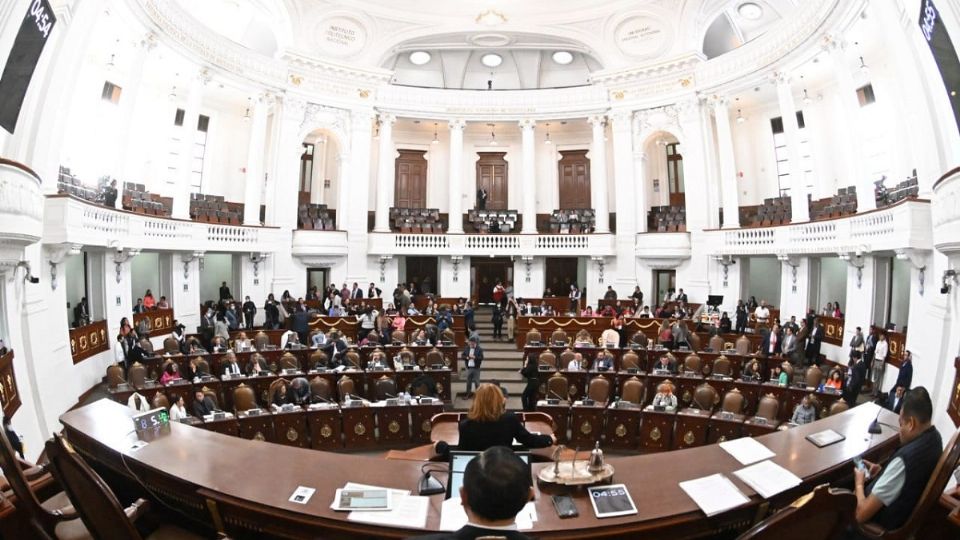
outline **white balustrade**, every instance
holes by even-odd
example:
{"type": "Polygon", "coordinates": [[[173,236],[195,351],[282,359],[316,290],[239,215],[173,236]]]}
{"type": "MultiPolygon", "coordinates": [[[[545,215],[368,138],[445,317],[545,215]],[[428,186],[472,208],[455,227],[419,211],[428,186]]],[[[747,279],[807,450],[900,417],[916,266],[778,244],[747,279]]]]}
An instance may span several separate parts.
{"type": "Polygon", "coordinates": [[[960,253],[960,167],[951,170],[935,183],[933,189],[934,195],[932,199],[932,216],[933,238],[936,249],[947,255],[955,255],[960,253]]]}
{"type": "Polygon", "coordinates": [[[43,230],[43,200],[39,178],[30,170],[17,163],[0,160],[0,269],[6,266],[16,264],[21,258],[23,248],[40,240],[43,230]]]}
{"type": "Polygon", "coordinates": [[[369,237],[369,251],[371,255],[404,255],[523,256],[594,255],[610,256],[614,254],[614,235],[605,234],[571,235],[451,234],[415,234],[371,233],[369,237]]]}

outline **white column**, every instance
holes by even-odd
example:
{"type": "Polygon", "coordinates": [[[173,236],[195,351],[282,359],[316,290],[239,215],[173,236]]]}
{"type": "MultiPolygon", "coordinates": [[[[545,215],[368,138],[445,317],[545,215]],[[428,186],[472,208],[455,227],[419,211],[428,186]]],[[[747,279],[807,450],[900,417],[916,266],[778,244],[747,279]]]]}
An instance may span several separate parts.
{"type": "MultiPolygon", "coordinates": [[[[142,154],[136,151],[135,146],[139,143],[130,134],[135,115],[140,90],[146,63],[151,52],[156,46],[156,35],[151,31],[134,47],[133,58],[128,64],[128,69],[123,86],[119,107],[118,145],[122,150],[122,154],[118,155],[113,170],[114,175],[119,178],[134,178],[143,171],[133,169],[142,162],[142,154]]],[[[121,206],[121,197],[117,197],[117,208],[121,206]]],[[[122,190],[122,184],[117,187],[122,190]]]]}
{"type": "Polygon", "coordinates": [[[719,160],[722,205],[724,220],[723,228],[740,228],[738,193],[735,158],[729,114],[728,101],[726,97],[714,96],[713,104],[716,126],[719,160]]]}
{"type": "Polygon", "coordinates": [[[326,135],[322,135],[314,142],[313,165],[310,182],[311,190],[311,204],[325,204],[326,200],[325,193],[326,171],[328,144],[330,144],[330,139],[326,135]]]}
{"type": "Polygon", "coordinates": [[[822,47],[829,52],[833,65],[833,71],[836,80],[841,112],[841,116],[837,119],[836,128],[849,158],[844,160],[846,178],[841,179],[838,187],[856,185],[858,212],[876,209],[873,183],[864,171],[862,147],[858,127],[860,105],[856,93],[856,87],[853,80],[842,43],[835,39],[828,38],[822,47]]]}
{"type": "Polygon", "coordinates": [[[633,192],[637,187],[634,177],[632,130],[632,114],[628,111],[621,111],[610,116],[611,123],[615,194],[615,209],[617,216],[617,236],[631,237],[629,242],[633,243],[633,236],[637,230],[636,224],[639,216],[639,211],[634,205],[635,197],[633,192]]]}
{"type": "Polygon", "coordinates": [[[466,123],[463,119],[454,119],[449,122],[450,138],[449,173],[449,205],[448,212],[449,220],[448,233],[463,234],[462,217],[462,178],[463,168],[462,164],[463,154],[463,134],[466,123]]]}
{"type": "Polygon", "coordinates": [[[372,138],[373,110],[353,110],[351,114],[350,149],[349,168],[341,167],[341,179],[349,178],[349,189],[346,188],[346,182],[340,184],[340,193],[349,192],[349,197],[341,197],[339,201],[346,201],[338,209],[338,215],[344,214],[342,221],[346,226],[348,242],[347,277],[350,282],[368,283],[371,279],[367,249],[370,172],[370,154],[372,138]],[[349,169],[349,177],[345,173],[349,169]]]}
{"type": "Polygon", "coordinates": [[[799,126],[796,116],[796,108],[792,92],[789,75],[783,72],[779,72],[774,75],[780,111],[783,124],[789,158],[791,193],[792,222],[796,223],[809,221],[809,210],[807,196],[807,189],[803,173],[803,167],[800,149],[800,139],[799,126]]]}
{"type": "Polygon", "coordinates": [[[264,162],[267,122],[267,109],[269,105],[270,97],[262,94],[254,99],[252,105],[253,109],[247,159],[244,201],[244,225],[260,225],[260,214],[261,196],[263,188],[265,167],[264,162]]]}
{"type": "Polygon", "coordinates": [[[526,234],[537,234],[536,219],[536,195],[535,150],[536,146],[535,139],[535,121],[531,120],[520,120],[522,147],[522,173],[521,177],[523,197],[522,226],[521,233],[526,234]]]}
{"type": "Polygon", "coordinates": [[[394,115],[382,113],[378,116],[380,122],[379,141],[379,149],[375,223],[374,232],[389,232],[389,209],[394,200],[395,177],[395,148],[392,136],[392,126],[396,119],[394,115]]]}
{"type": "Polygon", "coordinates": [[[646,153],[641,149],[642,142],[638,140],[634,142],[636,146],[633,152],[634,177],[636,224],[637,233],[646,233],[648,230],[648,221],[647,217],[649,212],[648,189],[647,167],[648,157],[646,153]]]}
{"type": "Polygon", "coordinates": [[[588,120],[592,127],[592,142],[590,151],[591,197],[596,216],[596,233],[610,233],[607,195],[606,162],[606,144],[604,138],[606,116],[592,116],[588,120]]]}
{"type": "Polygon", "coordinates": [[[200,108],[202,101],[204,87],[210,80],[209,74],[204,70],[196,75],[190,82],[187,99],[184,110],[184,117],[183,124],[180,129],[181,137],[179,148],[179,156],[176,182],[174,189],[172,218],[189,219],[189,206],[194,148],[200,108]]]}

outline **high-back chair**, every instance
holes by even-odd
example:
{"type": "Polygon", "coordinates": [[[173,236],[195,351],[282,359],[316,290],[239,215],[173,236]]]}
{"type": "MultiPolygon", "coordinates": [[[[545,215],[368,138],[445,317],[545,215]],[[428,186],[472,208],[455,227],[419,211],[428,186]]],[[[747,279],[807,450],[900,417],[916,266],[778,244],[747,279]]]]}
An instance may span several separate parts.
{"type": "Polygon", "coordinates": [[[282,378],[278,378],[270,383],[266,396],[264,396],[266,402],[268,406],[273,403],[275,397],[277,393],[281,391],[285,391],[283,388],[284,384],[289,384],[289,382],[282,378]]]}
{"type": "Polygon", "coordinates": [[[263,350],[269,345],[270,341],[269,337],[264,331],[258,331],[254,338],[254,345],[257,350],[263,350]]]}
{"type": "Polygon", "coordinates": [[[639,357],[634,351],[628,351],[622,355],[621,360],[621,369],[625,371],[631,369],[635,369],[639,370],[640,366],[639,365],[640,362],[639,357]]]}
{"type": "Polygon", "coordinates": [[[568,340],[568,336],[566,332],[558,327],[551,335],[551,344],[558,345],[566,345],[568,340]]]}
{"type": "Polygon", "coordinates": [[[164,339],[163,344],[164,349],[164,353],[169,354],[175,354],[179,353],[179,344],[177,340],[171,336],[164,339]]]}
{"type": "Polygon", "coordinates": [[[329,381],[323,377],[315,376],[310,382],[309,384],[312,402],[326,402],[327,400],[331,400],[332,393],[332,389],[329,381]]]}
{"type": "Polygon", "coordinates": [[[841,413],[849,409],[849,405],[843,400],[838,400],[832,404],[829,409],[829,416],[833,416],[833,415],[841,413]]]}
{"type": "Polygon", "coordinates": [[[391,340],[392,344],[396,345],[400,345],[406,343],[406,335],[404,331],[400,330],[394,330],[391,334],[391,340]]]}
{"type": "Polygon", "coordinates": [[[730,360],[725,356],[722,355],[716,359],[713,364],[712,375],[718,377],[728,377],[732,375],[732,370],[730,360]]]}
{"type": "Polygon", "coordinates": [[[567,377],[556,371],[547,381],[547,394],[546,398],[551,399],[569,399],[569,383],[567,377]]]}
{"type": "Polygon", "coordinates": [[[117,388],[120,384],[124,384],[126,381],[124,377],[123,370],[118,364],[113,364],[107,368],[106,372],[108,388],[113,389],[117,388]]]}
{"type": "Polygon", "coordinates": [[[684,367],[683,371],[687,373],[692,373],[700,376],[702,369],[702,360],[696,353],[692,353],[688,354],[684,360],[684,367]]]}
{"type": "Polygon", "coordinates": [[[242,383],[233,390],[233,398],[234,408],[236,412],[240,412],[258,408],[258,406],[255,393],[253,389],[245,384],[242,383]]]}
{"type": "Polygon", "coordinates": [[[384,400],[392,396],[397,396],[397,385],[395,380],[387,375],[384,375],[377,379],[374,385],[374,396],[377,401],[384,400]]]}
{"type": "Polygon", "coordinates": [[[288,369],[300,370],[299,360],[296,356],[289,352],[285,352],[280,359],[279,366],[281,370],[288,369]]]}
{"type": "Polygon", "coordinates": [[[823,378],[823,372],[817,365],[812,365],[806,369],[805,380],[807,386],[815,388],[819,386],[823,378]]]}
{"type": "Polygon", "coordinates": [[[646,347],[648,345],[649,339],[643,331],[637,331],[632,335],[631,339],[631,343],[638,345],[642,347],[646,347]]]}
{"type": "Polygon", "coordinates": [[[447,365],[448,361],[440,350],[434,347],[425,355],[422,367],[437,365],[447,365]]]}
{"type": "Polygon", "coordinates": [[[338,394],[340,401],[344,401],[349,396],[355,394],[355,384],[352,378],[348,376],[343,376],[338,380],[337,385],[338,394]]]}
{"type": "Polygon", "coordinates": [[[620,400],[636,404],[640,404],[643,400],[644,389],[645,387],[642,381],[640,381],[635,375],[626,380],[622,386],[620,400]]]}
{"type": "Polygon", "coordinates": [[[576,357],[576,353],[571,349],[567,347],[560,355],[559,360],[559,364],[560,368],[565,369],[568,365],[570,361],[576,357]]]}
{"type": "Polygon", "coordinates": [[[360,357],[356,350],[348,350],[344,356],[346,365],[351,368],[362,369],[360,357]]]}
{"type": "Polygon", "coordinates": [[[763,418],[768,422],[776,422],[780,407],[780,402],[773,394],[766,394],[761,397],[758,404],[755,417],[763,418]]]}
{"type": "Polygon", "coordinates": [[[527,332],[526,337],[526,344],[536,344],[542,342],[542,336],[539,330],[532,329],[527,332]]]}
{"type": "Polygon", "coordinates": [[[137,388],[139,388],[145,385],[147,376],[147,370],[145,366],[139,362],[135,362],[128,370],[128,379],[131,385],[137,388]]]}
{"type": "Polygon", "coordinates": [[[139,340],[139,344],[144,353],[144,356],[153,356],[155,351],[152,343],[149,338],[145,337],[139,340]]]}
{"type": "Polygon", "coordinates": [[[329,365],[329,358],[326,352],[321,350],[317,350],[310,354],[309,362],[312,368],[320,367],[325,368],[329,365]]]}
{"type": "Polygon", "coordinates": [[[716,389],[708,383],[703,383],[695,388],[691,404],[690,405],[691,407],[707,411],[712,411],[719,401],[719,395],[716,389]]]}
{"type": "Polygon", "coordinates": [[[169,409],[170,405],[169,401],[166,395],[160,392],[156,393],[151,401],[151,405],[153,409],[160,408],[169,409]]]}
{"type": "Polygon", "coordinates": [[[718,352],[724,349],[724,343],[722,338],[718,335],[713,335],[708,342],[709,348],[714,352],[718,352]]]}
{"type": "Polygon", "coordinates": [[[723,398],[721,408],[723,412],[738,414],[742,414],[746,403],[746,399],[738,389],[734,388],[726,393],[723,398]]]}
{"type": "MultiPolygon", "coordinates": [[[[557,363],[557,359],[554,353],[549,350],[544,350],[538,357],[538,366],[548,366],[554,370],[558,369],[557,363]]],[[[566,365],[562,367],[566,370],[566,365]]]]}
{"type": "Polygon", "coordinates": [[[587,396],[598,403],[605,403],[609,401],[610,393],[610,381],[602,376],[596,376],[589,381],[587,396]]]}
{"type": "Polygon", "coordinates": [[[741,335],[735,342],[735,350],[738,355],[745,355],[749,354],[750,350],[750,340],[745,335],[741,335]]]}
{"type": "Polygon", "coordinates": [[[687,341],[689,347],[692,351],[696,351],[700,350],[701,346],[701,340],[700,336],[693,332],[690,332],[688,336],[687,341]]]}

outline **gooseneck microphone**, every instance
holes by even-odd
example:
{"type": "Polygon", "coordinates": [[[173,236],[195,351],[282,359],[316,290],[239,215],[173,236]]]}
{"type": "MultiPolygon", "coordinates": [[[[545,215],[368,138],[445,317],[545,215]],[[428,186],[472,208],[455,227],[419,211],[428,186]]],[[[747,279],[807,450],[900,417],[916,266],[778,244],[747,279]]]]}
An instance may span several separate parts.
{"type": "Polygon", "coordinates": [[[879,422],[878,421],[879,416],[883,409],[882,406],[878,411],[876,416],[874,420],[868,428],[868,433],[873,434],[881,434],[882,430],[879,422]]]}

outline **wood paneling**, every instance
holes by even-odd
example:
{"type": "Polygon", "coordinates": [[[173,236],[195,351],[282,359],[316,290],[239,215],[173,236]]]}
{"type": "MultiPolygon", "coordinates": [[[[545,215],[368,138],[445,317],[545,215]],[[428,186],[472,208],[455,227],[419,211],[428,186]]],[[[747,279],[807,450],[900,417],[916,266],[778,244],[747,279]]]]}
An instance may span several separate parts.
{"type": "Polygon", "coordinates": [[[14,352],[10,350],[0,357],[0,403],[4,418],[11,418],[21,404],[21,400],[18,389],[13,366],[14,352]]]}
{"type": "Polygon", "coordinates": [[[505,152],[479,152],[476,171],[476,182],[478,191],[482,186],[489,193],[485,208],[495,210],[507,210],[508,194],[508,167],[505,158],[505,152]]]}
{"type": "Polygon", "coordinates": [[[482,303],[493,303],[493,288],[499,280],[505,285],[508,281],[512,281],[513,263],[507,258],[479,259],[472,257],[471,262],[472,292],[471,297],[482,303]]]}
{"type": "Polygon", "coordinates": [[[74,364],[79,363],[87,358],[110,349],[110,342],[107,336],[107,324],[105,320],[101,320],[78,328],[70,329],[70,341],[71,353],[74,364]]]}
{"type": "Polygon", "coordinates": [[[400,208],[426,208],[427,176],[427,161],[424,156],[426,151],[401,149],[395,163],[395,197],[394,206],[400,208]]]}
{"type": "Polygon", "coordinates": [[[174,314],[172,309],[156,309],[137,314],[133,314],[133,327],[138,329],[140,321],[146,319],[148,324],[148,336],[157,336],[171,333],[173,329],[174,314]]]}
{"type": "Polygon", "coordinates": [[[951,387],[950,399],[949,401],[947,410],[950,417],[956,426],[960,426],[960,357],[956,357],[954,363],[955,373],[953,383],[951,387]]]}
{"type": "Polygon", "coordinates": [[[559,163],[559,209],[592,208],[591,197],[590,162],[586,156],[587,150],[575,150],[571,151],[562,151],[559,163]]]}
{"type": "MultiPolygon", "coordinates": [[[[545,287],[550,289],[552,294],[562,297],[568,296],[570,292],[570,285],[576,282],[578,263],[578,258],[574,257],[556,257],[545,259],[545,287]]],[[[568,300],[561,312],[566,311],[569,306],[568,300]]]]}

